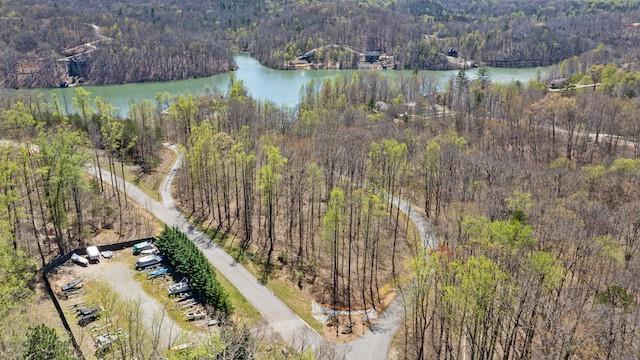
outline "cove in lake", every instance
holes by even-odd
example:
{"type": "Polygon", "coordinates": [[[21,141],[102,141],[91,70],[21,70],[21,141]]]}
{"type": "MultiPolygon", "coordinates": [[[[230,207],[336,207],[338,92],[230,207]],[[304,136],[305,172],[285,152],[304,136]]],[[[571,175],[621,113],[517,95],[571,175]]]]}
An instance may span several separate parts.
{"type": "MultiPolygon", "coordinates": [[[[279,105],[296,106],[299,101],[300,88],[311,80],[321,81],[341,75],[346,76],[352,73],[366,71],[378,71],[383,74],[391,76],[410,75],[413,70],[275,70],[262,65],[255,59],[247,55],[236,55],[234,59],[238,67],[234,73],[236,78],[243,81],[251,96],[259,100],[267,100],[279,105]]],[[[145,99],[154,101],[156,93],[167,92],[173,95],[180,95],[187,94],[200,95],[208,93],[215,89],[224,92],[228,88],[231,72],[208,77],[193,79],[161,82],[134,83],[118,85],[86,86],[87,90],[111,103],[121,115],[127,115],[130,100],[139,101],[145,99]]],[[[500,82],[519,81],[524,83],[544,72],[545,68],[489,68],[489,73],[493,82],[500,82]]],[[[62,107],[72,111],[72,98],[74,94],[74,88],[63,89],[40,89],[35,91],[48,95],[56,93],[62,107]]],[[[458,70],[438,71],[423,70],[419,73],[427,73],[434,78],[444,82],[457,74],[458,70]]],[[[474,79],[477,75],[477,70],[471,70],[468,75],[474,79]]]]}

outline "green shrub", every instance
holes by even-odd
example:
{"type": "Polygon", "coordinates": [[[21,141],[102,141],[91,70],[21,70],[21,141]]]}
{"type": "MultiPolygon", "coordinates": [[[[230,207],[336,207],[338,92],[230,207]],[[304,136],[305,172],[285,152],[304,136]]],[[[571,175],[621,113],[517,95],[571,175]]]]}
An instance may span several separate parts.
{"type": "Polygon", "coordinates": [[[223,316],[228,317],[233,311],[232,305],[226,292],[216,277],[213,269],[208,261],[194,243],[189,240],[185,234],[181,232],[176,228],[165,227],[164,231],[157,239],[156,244],[158,248],[179,277],[187,277],[194,296],[211,306],[223,316]]]}

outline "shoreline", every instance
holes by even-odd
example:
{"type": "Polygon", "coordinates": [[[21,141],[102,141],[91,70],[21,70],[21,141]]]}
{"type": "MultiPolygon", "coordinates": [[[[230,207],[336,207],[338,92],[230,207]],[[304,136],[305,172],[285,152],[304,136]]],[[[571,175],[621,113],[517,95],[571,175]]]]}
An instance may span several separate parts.
{"type": "Polygon", "coordinates": [[[237,71],[240,67],[235,60],[235,56],[245,56],[255,60],[262,66],[270,70],[287,72],[304,71],[372,71],[383,73],[387,73],[409,71],[431,71],[435,72],[469,70],[473,70],[483,66],[500,69],[517,69],[540,68],[552,66],[557,63],[544,60],[529,60],[519,61],[522,66],[512,66],[506,62],[499,61],[483,62],[478,62],[469,67],[451,66],[427,68],[409,68],[405,67],[401,68],[396,67],[392,68],[375,68],[345,67],[325,66],[320,63],[309,63],[307,67],[297,67],[293,65],[273,66],[263,62],[249,53],[241,51],[234,53],[234,61],[229,70],[214,73],[206,75],[164,80],[145,80],[129,82],[99,83],[101,82],[85,82],[71,85],[66,87],[28,87],[16,88],[0,87],[0,89],[7,91],[41,91],[61,90],[78,87],[111,87],[127,85],[165,83],[203,79],[227,74],[231,74],[237,71]],[[542,65],[531,65],[533,61],[542,65]]]}

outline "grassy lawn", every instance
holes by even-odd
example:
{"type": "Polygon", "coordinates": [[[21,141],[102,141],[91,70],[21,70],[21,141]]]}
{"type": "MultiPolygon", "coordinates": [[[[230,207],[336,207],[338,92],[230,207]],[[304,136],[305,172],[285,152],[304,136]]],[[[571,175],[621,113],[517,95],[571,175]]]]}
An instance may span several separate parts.
{"type": "Polygon", "coordinates": [[[311,306],[313,299],[306,293],[298,289],[294,284],[282,279],[277,278],[275,279],[270,279],[266,285],[270,289],[275,293],[277,297],[281,300],[309,325],[321,335],[324,333],[324,324],[321,323],[312,316],[312,311],[311,306]]]}
{"type": "Polygon", "coordinates": [[[230,298],[234,308],[234,312],[233,317],[236,322],[249,326],[256,325],[262,318],[260,314],[232,284],[220,273],[216,270],[216,277],[220,282],[230,298]]]}

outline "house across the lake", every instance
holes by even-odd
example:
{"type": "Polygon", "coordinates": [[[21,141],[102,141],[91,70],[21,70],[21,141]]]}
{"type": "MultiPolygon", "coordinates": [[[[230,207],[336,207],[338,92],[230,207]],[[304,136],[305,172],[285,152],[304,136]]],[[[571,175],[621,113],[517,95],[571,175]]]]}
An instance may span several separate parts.
{"type": "Polygon", "coordinates": [[[366,51],[364,57],[365,57],[365,61],[369,63],[374,63],[379,61],[381,54],[379,51],[366,51]]]}
{"type": "Polygon", "coordinates": [[[569,83],[569,79],[567,78],[556,78],[548,81],[548,84],[549,88],[554,89],[558,89],[564,87],[569,83]]]}

